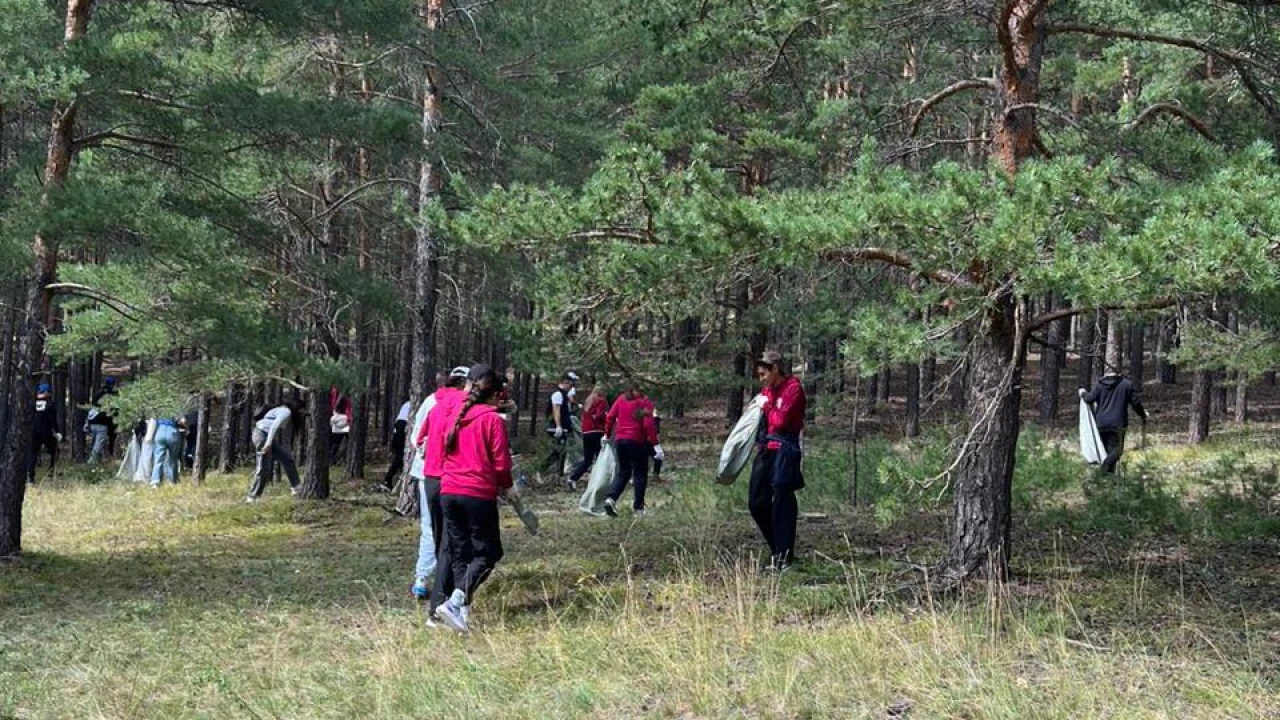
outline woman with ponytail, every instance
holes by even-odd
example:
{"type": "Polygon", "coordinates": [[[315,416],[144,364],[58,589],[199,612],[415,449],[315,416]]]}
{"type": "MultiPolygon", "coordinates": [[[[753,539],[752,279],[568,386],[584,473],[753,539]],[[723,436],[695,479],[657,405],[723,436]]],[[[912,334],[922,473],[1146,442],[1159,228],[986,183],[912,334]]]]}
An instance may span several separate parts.
{"type": "MultiPolygon", "coordinates": [[[[455,586],[447,599],[434,609],[435,616],[459,632],[469,632],[470,607],[477,589],[487,578],[503,555],[497,499],[506,496],[512,485],[512,463],[506,424],[496,408],[505,379],[486,364],[476,364],[469,371],[470,390],[464,402],[452,409],[444,424],[449,429],[444,441],[441,483],[441,503],[444,520],[447,551],[455,586]]],[[[446,573],[437,571],[437,590],[442,591],[441,579],[446,573]]]]}

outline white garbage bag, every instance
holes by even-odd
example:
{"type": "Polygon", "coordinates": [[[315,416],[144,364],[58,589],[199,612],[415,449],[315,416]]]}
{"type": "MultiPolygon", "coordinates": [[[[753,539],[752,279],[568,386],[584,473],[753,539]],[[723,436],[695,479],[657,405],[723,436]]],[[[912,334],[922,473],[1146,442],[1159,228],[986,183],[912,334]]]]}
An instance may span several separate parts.
{"type": "Polygon", "coordinates": [[[602,443],[601,449],[594,462],[589,478],[589,483],[579,502],[579,508],[582,512],[593,515],[605,515],[604,503],[617,469],[617,455],[613,444],[607,441],[602,443]]]}
{"type": "Polygon", "coordinates": [[[1083,457],[1089,464],[1101,464],[1106,457],[1106,452],[1099,433],[1093,413],[1088,403],[1081,398],[1079,408],[1079,428],[1080,450],[1083,457]]]}
{"type": "Polygon", "coordinates": [[[747,464],[754,448],[756,434],[762,413],[764,399],[763,395],[757,395],[749,404],[729,434],[721,453],[717,471],[717,483],[725,485],[731,485],[747,464]]]}

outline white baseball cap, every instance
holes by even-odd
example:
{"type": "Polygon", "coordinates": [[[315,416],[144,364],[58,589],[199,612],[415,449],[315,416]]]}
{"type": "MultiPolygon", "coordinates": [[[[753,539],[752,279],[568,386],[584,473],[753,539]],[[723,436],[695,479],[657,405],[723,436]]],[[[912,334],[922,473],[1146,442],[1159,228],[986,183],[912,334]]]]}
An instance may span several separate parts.
{"type": "Polygon", "coordinates": [[[451,378],[468,378],[470,371],[469,367],[464,366],[456,366],[450,371],[449,376],[451,378]]]}

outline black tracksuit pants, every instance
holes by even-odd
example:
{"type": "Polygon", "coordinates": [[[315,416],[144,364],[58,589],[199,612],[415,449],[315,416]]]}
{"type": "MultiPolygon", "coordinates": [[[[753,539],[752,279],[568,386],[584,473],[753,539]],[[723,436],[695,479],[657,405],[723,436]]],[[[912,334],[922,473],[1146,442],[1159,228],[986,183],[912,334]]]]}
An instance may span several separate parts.
{"type": "Polygon", "coordinates": [[[773,476],[777,450],[760,450],[752,465],[748,499],[750,512],[770,549],[772,557],[788,562],[793,559],[798,517],[798,505],[795,489],[775,487],[773,476]]]}
{"type": "Polygon", "coordinates": [[[447,548],[450,556],[454,582],[466,595],[466,604],[472,604],[477,589],[489,576],[504,554],[502,545],[497,501],[459,495],[441,494],[447,548]]]}

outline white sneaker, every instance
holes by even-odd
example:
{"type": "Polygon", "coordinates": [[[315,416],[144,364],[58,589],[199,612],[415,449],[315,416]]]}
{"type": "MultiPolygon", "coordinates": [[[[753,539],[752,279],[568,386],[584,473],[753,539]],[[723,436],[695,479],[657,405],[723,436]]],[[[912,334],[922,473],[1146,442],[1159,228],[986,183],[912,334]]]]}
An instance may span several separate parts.
{"type": "Polygon", "coordinates": [[[615,501],[611,498],[606,498],[604,505],[604,512],[610,517],[618,517],[615,501]]]}
{"type": "Polygon", "coordinates": [[[252,496],[248,496],[245,499],[245,503],[252,504],[260,502],[260,498],[252,496]]]}
{"type": "Polygon", "coordinates": [[[437,607],[435,611],[435,616],[441,621],[452,629],[460,633],[468,633],[470,629],[460,609],[453,605],[451,599],[437,607]]]}
{"type": "Polygon", "coordinates": [[[636,517],[644,517],[648,512],[644,509],[634,509],[632,514],[636,517]]]}

